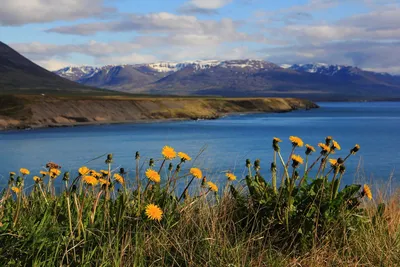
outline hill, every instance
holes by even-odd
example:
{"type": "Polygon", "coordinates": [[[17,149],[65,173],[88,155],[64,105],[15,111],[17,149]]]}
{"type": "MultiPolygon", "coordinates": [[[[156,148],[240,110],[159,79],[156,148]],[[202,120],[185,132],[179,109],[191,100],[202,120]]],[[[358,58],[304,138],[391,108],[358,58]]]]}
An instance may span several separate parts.
{"type": "Polygon", "coordinates": [[[116,92],[88,87],[61,77],[53,73],[46,70],[27,59],[4,43],[0,42],[0,93],[11,93],[38,94],[38,93],[49,94],[116,94],[116,92]]]}

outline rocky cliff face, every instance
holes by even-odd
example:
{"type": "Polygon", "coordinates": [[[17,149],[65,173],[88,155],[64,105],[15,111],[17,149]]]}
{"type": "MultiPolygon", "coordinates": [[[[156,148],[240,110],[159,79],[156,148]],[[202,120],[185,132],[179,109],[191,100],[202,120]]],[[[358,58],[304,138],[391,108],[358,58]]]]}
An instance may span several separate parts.
{"type": "Polygon", "coordinates": [[[236,113],[261,112],[286,112],[298,109],[307,109],[319,107],[311,101],[291,98],[174,98],[170,97],[166,98],[99,97],[75,98],[71,97],[39,96],[0,96],[0,129],[40,127],[51,127],[92,124],[138,122],[160,120],[215,119],[227,114],[236,113]]]}

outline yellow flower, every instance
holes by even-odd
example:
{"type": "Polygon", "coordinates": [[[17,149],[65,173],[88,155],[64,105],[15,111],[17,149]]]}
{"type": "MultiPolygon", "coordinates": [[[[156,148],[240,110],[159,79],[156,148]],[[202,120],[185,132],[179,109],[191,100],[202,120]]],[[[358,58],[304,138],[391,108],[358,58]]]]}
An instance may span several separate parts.
{"type": "Polygon", "coordinates": [[[303,160],[300,155],[292,155],[292,157],[291,157],[294,163],[301,164],[303,164],[303,160]]]}
{"type": "Polygon", "coordinates": [[[152,220],[154,220],[161,221],[163,214],[163,210],[162,212],[161,208],[156,205],[152,204],[148,204],[145,209],[145,213],[148,218],[152,220]]]}
{"type": "Polygon", "coordinates": [[[98,184],[99,181],[94,177],[92,176],[84,176],[83,180],[86,184],[94,186],[98,184]]]}
{"type": "Polygon", "coordinates": [[[12,176],[17,175],[15,174],[17,173],[13,172],[8,173],[12,176]]]}
{"type": "Polygon", "coordinates": [[[207,182],[207,184],[210,190],[214,192],[218,192],[218,188],[217,185],[212,182],[208,181],[210,182],[207,182]]]}
{"type": "Polygon", "coordinates": [[[312,152],[315,152],[316,151],[314,147],[308,144],[306,144],[306,149],[312,152]]]}
{"type": "Polygon", "coordinates": [[[45,171],[40,171],[40,173],[43,177],[47,175],[49,175],[49,173],[45,171]]]}
{"type": "Polygon", "coordinates": [[[202,176],[202,171],[200,169],[196,168],[191,168],[190,171],[191,174],[198,179],[202,179],[203,175],[202,176]]]}
{"type": "Polygon", "coordinates": [[[322,150],[324,152],[330,152],[330,150],[329,146],[325,145],[327,144],[319,143],[318,145],[322,150]]]}
{"type": "Polygon", "coordinates": [[[303,146],[303,142],[302,139],[296,136],[290,136],[289,138],[293,145],[294,146],[302,147],[303,146]]]}
{"type": "Polygon", "coordinates": [[[162,155],[163,155],[165,159],[170,160],[174,159],[176,157],[176,153],[174,149],[172,147],[168,146],[164,146],[162,150],[162,155]]]}
{"type": "Polygon", "coordinates": [[[101,185],[110,185],[110,182],[105,179],[100,178],[99,180],[98,180],[101,185]]]}
{"type": "Polygon", "coordinates": [[[102,177],[102,174],[101,174],[94,170],[90,170],[90,172],[89,172],[91,176],[92,176],[98,179],[98,178],[102,177]]]}
{"type": "Polygon", "coordinates": [[[17,194],[20,193],[20,189],[17,187],[12,187],[11,190],[17,194]]]}
{"type": "Polygon", "coordinates": [[[335,141],[333,139],[332,143],[332,147],[330,148],[334,149],[341,150],[341,148],[339,144],[335,141]]]}
{"type": "Polygon", "coordinates": [[[160,181],[160,175],[155,171],[151,169],[147,169],[146,173],[145,174],[148,179],[154,182],[159,183],[160,181]]]}
{"type": "Polygon", "coordinates": [[[273,138],[273,142],[281,142],[283,141],[279,138],[275,137],[273,138]]]}
{"type": "Polygon", "coordinates": [[[121,184],[124,184],[124,179],[120,174],[116,173],[115,172],[114,176],[113,176],[116,181],[121,184]]]}
{"type": "Polygon", "coordinates": [[[367,198],[371,200],[372,198],[372,194],[370,189],[368,185],[364,184],[362,193],[363,197],[364,195],[368,197],[367,198]]]}
{"type": "Polygon", "coordinates": [[[39,176],[34,176],[33,179],[36,183],[38,183],[42,181],[42,178],[38,177],[39,176]]]}
{"type": "Polygon", "coordinates": [[[30,173],[30,171],[29,170],[25,168],[21,168],[20,171],[21,174],[25,175],[29,175],[30,173]]]}
{"type": "Polygon", "coordinates": [[[109,172],[105,170],[100,170],[100,172],[104,175],[108,175],[109,172]]]}
{"type": "Polygon", "coordinates": [[[81,176],[88,174],[90,170],[86,166],[82,166],[78,171],[81,176]]]}
{"type": "Polygon", "coordinates": [[[58,169],[50,169],[50,176],[53,180],[54,179],[61,174],[61,171],[58,169]]]}
{"type": "Polygon", "coordinates": [[[337,160],[335,159],[329,159],[329,161],[332,167],[333,166],[337,166],[338,164],[337,160]]]}
{"type": "Polygon", "coordinates": [[[229,172],[225,174],[228,179],[228,180],[232,181],[236,180],[237,177],[232,173],[229,172]]]}
{"type": "Polygon", "coordinates": [[[329,146],[332,140],[332,136],[327,136],[325,139],[325,145],[329,146]]]}
{"type": "Polygon", "coordinates": [[[183,152],[178,152],[178,156],[184,161],[190,161],[191,159],[192,158],[185,153],[183,152]]]}

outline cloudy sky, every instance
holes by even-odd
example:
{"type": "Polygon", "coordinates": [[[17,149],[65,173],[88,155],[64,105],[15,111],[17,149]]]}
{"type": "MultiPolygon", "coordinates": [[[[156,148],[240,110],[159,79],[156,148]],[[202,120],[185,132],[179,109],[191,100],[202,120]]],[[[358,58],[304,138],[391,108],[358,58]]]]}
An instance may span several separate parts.
{"type": "Polygon", "coordinates": [[[200,0],[1,0],[0,17],[0,41],[4,42],[35,62],[50,70],[55,70],[68,65],[96,65],[142,63],[161,61],[180,61],[202,59],[236,59],[249,58],[264,59],[278,64],[307,63],[321,63],[353,65],[366,69],[400,74],[400,0],[200,0]]]}

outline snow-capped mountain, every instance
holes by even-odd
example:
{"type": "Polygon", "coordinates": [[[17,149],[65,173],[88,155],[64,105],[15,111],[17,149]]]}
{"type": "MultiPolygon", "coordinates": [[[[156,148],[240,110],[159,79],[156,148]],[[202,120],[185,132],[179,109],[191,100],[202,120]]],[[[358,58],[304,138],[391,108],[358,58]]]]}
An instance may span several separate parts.
{"type": "Polygon", "coordinates": [[[78,82],[85,85],[136,93],[200,95],[242,96],[256,95],[261,96],[285,96],[304,97],[305,93],[315,99],[320,99],[328,97],[339,99],[344,95],[357,99],[363,95],[367,96],[371,99],[377,98],[381,95],[392,94],[400,94],[400,76],[395,76],[366,71],[356,67],[341,65],[330,65],[321,63],[311,64],[278,65],[264,60],[247,59],[243,60],[203,60],[179,62],[160,62],[145,64],[121,65],[111,65],[100,67],[68,67],[55,72],[61,76],[78,82]]]}
{"type": "Polygon", "coordinates": [[[325,75],[332,76],[339,74],[343,74],[354,75],[358,74],[362,70],[356,67],[349,66],[345,65],[331,65],[323,63],[317,63],[313,64],[297,64],[289,65],[285,64],[280,66],[284,68],[295,70],[300,72],[304,72],[321,74],[325,75]]]}
{"type": "Polygon", "coordinates": [[[56,74],[64,78],[66,78],[73,81],[77,81],[83,77],[89,77],[95,74],[98,69],[98,68],[90,66],[79,66],[81,67],[75,66],[68,66],[64,68],[54,72],[56,74]]]}
{"type": "Polygon", "coordinates": [[[123,68],[133,68],[147,74],[154,72],[157,73],[169,74],[180,71],[185,68],[190,68],[194,71],[204,70],[216,67],[245,69],[250,70],[266,70],[279,68],[279,66],[269,62],[260,60],[247,59],[249,60],[230,60],[226,61],[214,60],[205,60],[187,61],[178,63],[174,62],[161,62],[145,64],[119,65],[108,65],[100,67],[83,66],[79,67],[75,67],[69,66],[53,72],[60,76],[75,81],[84,81],[91,78],[96,75],[104,74],[108,74],[108,72],[118,72],[123,68]]]}

